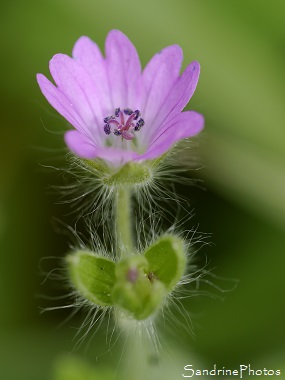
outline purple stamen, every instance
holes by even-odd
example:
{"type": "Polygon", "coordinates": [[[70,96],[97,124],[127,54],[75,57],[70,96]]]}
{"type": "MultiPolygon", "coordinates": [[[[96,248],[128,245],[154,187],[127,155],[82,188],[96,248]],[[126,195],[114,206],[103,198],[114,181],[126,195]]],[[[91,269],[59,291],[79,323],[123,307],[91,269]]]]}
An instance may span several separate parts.
{"type": "Polygon", "coordinates": [[[121,124],[116,120],[111,120],[110,119],[109,124],[114,124],[118,126],[121,124]]]}
{"type": "Polygon", "coordinates": [[[103,119],[105,124],[104,127],[104,132],[108,135],[110,135],[112,131],[115,136],[122,136],[122,139],[128,140],[132,140],[135,136],[133,132],[139,131],[145,123],[141,117],[135,124],[133,121],[138,119],[141,114],[139,110],[132,111],[134,110],[127,108],[123,109],[123,112],[119,107],[115,109],[114,114],[103,119]],[[126,122],[124,115],[128,115],[126,122]]]}
{"type": "Polygon", "coordinates": [[[110,135],[111,131],[110,125],[109,124],[105,124],[104,128],[104,132],[108,135],[110,135]]]}
{"type": "Polygon", "coordinates": [[[110,120],[115,119],[115,116],[108,116],[110,117],[105,117],[104,119],[104,123],[108,123],[110,120]]]}
{"type": "Polygon", "coordinates": [[[136,127],[135,125],[134,131],[138,131],[142,128],[145,123],[143,119],[141,117],[137,123],[136,122],[136,127]]]}
{"type": "Polygon", "coordinates": [[[134,120],[137,120],[140,115],[140,111],[138,110],[136,110],[135,112],[134,110],[135,116],[134,120]]]}
{"type": "Polygon", "coordinates": [[[114,129],[114,133],[113,131],[114,135],[119,136],[123,135],[122,134],[118,129],[114,129]]]}
{"type": "Polygon", "coordinates": [[[129,127],[134,119],[135,119],[136,115],[134,112],[128,119],[126,123],[126,127],[129,127]]]}
{"type": "Polygon", "coordinates": [[[134,112],[129,108],[126,108],[125,110],[124,108],[124,112],[126,115],[130,115],[134,112]]]}
{"type": "Polygon", "coordinates": [[[122,111],[119,112],[120,116],[120,120],[122,125],[124,125],[124,115],[122,111]]]}

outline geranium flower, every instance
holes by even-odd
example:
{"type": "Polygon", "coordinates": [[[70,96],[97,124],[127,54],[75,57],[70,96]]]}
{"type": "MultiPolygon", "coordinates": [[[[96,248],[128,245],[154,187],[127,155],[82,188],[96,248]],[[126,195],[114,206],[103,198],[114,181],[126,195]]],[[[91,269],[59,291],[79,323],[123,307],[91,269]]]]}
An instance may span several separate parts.
{"type": "Polygon", "coordinates": [[[156,54],[142,72],[140,61],[135,47],[123,33],[113,29],[107,36],[105,49],[106,57],[104,58],[97,45],[84,35],[76,43],[73,50],[73,58],[63,54],[57,54],[51,59],[49,67],[56,86],[41,74],[37,74],[37,80],[42,92],[50,104],[76,129],[65,132],[65,141],[70,150],[81,158],[92,159],[99,158],[109,161],[115,166],[119,166],[129,161],[142,161],[157,158],[166,152],[178,141],[195,135],[201,131],[204,123],[203,116],[193,111],[182,111],[194,93],[198,80],[200,68],[197,61],[192,62],[180,76],[181,63],[183,58],[182,50],[178,45],[169,46],[156,54]]]}

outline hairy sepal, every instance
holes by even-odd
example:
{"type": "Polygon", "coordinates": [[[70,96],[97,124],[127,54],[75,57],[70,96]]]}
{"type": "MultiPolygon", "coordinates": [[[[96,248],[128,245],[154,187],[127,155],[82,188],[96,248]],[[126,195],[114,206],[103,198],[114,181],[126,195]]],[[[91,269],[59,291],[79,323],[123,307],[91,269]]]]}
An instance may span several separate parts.
{"type": "Polygon", "coordinates": [[[186,270],[186,250],[182,239],[174,235],[169,234],[161,237],[156,241],[145,251],[144,255],[148,262],[150,272],[147,276],[157,279],[163,283],[168,292],[172,291],[176,286],[186,270]]]}
{"type": "Polygon", "coordinates": [[[68,255],[66,260],[70,279],[77,292],[84,298],[99,306],[109,306],[113,305],[111,297],[111,293],[115,280],[115,263],[112,261],[92,252],[86,251],[76,251],[69,255],[68,255]]]}
{"type": "Polygon", "coordinates": [[[77,292],[84,298],[96,305],[101,306],[111,306],[118,307],[137,320],[143,320],[155,315],[160,308],[168,294],[175,288],[181,279],[185,271],[186,265],[186,252],[183,240],[175,235],[168,234],[159,238],[144,251],[140,254],[136,254],[123,259],[116,263],[104,257],[89,251],[77,251],[67,256],[67,262],[70,280],[77,292]]]}
{"type": "Polygon", "coordinates": [[[93,171],[94,175],[102,181],[102,185],[109,187],[133,187],[144,186],[149,185],[152,181],[156,172],[161,164],[164,160],[168,154],[165,154],[157,159],[140,162],[136,162],[132,161],[127,163],[122,166],[118,167],[111,166],[106,162],[100,159],[90,160],[83,160],[84,164],[93,171]]]}

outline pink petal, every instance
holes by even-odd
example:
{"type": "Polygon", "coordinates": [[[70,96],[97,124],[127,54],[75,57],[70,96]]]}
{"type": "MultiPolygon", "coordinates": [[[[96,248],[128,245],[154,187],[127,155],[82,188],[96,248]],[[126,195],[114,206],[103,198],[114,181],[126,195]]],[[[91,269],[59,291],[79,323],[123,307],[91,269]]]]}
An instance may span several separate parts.
{"type": "Polygon", "coordinates": [[[74,109],[71,103],[45,76],[41,74],[37,74],[37,81],[43,94],[51,105],[70,123],[78,130],[83,132],[86,128],[86,126],[79,115],[74,109]]]}
{"type": "Polygon", "coordinates": [[[65,133],[65,141],[68,147],[73,153],[82,158],[90,159],[99,158],[108,161],[113,165],[118,167],[129,161],[131,161],[139,155],[133,151],[129,151],[108,147],[101,148],[97,146],[85,135],[74,130],[72,130],[65,133]]]}
{"type": "Polygon", "coordinates": [[[139,58],[136,49],[127,37],[121,32],[117,30],[112,30],[107,36],[105,48],[108,74],[110,85],[113,108],[120,107],[139,108],[139,103],[140,83],[141,67],[139,58]]]}
{"type": "Polygon", "coordinates": [[[142,113],[147,125],[151,128],[155,119],[172,88],[179,75],[180,70],[183,57],[182,49],[175,44],[164,49],[159,53],[155,55],[147,65],[143,73],[144,93],[144,100],[142,109],[142,113]]]}
{"type": "Polygon", "coordinates": [[[129,161],[132,161],[139,157],[138,154],[132,151],[123,150],[115,148],[109,147],[104,147],[106,148],[101,148],[98,152],[98,157],[99,157],[104,160],[108,161],[114,165],[119,167],[129,161]]]}
{"type": "Polygon", "coordinates": [[[178,113],[182,111],[189,101],[194,93],[197,86],[198,81],[200,72],[200,66],[197,61],[193,61],[185,70],[182,75],[178,78],[163,107],[162,113],[166,113],[167,110],[170,110],[169,116],[178,113]]]}
{"type": "Polygon", "coordinates": [[[88,74],[78,62],[66,55],[62,54],[56,54],[50,62],[50,70],[52,75],[58,86],[58,89],[68,98],[70,102],[84,121],[88,128],[88,135],[98,142],[104,138],[102,129],[100,127],[103,123],[102,111],[99,103],[98,102],[99,94],[92,80],[88,74]]]}
{"type": "Polygon", "coordinates": [[[202,115],[196,112],[192,111],[187,111],[177,115],[172,121],[165,129],[161,131],[160,135],[155,138],[150,144],[146,153],[139,157],[144,160],[156,158],[161,155],[170,149],[174,144],[180,140],[191,137],[199,133],[203,129],[204,123],[204,119],[202,115]]]}
{"type": "Polygon", "coordinates": [[[200,70],[199,62],[195,61],[189,64],[181,76],[177,80],[174,85],[166,100],[163,104],[155,120],[153,121],[156,127],[149,130],[147,134],[144,136],[144,140],[145,144],[147,144],[158,136],[165,127],[165,124],[183,110],[191,98],[196,88],[198,82],[200,70]]]}
{"type": "Polygon", "coordinates": [[[106,63],[98,46],[88,37],[83,36],[78,39],[73,49],[73,56],[76,61],[80,63],[94,83],[99,94],[97,101],[101,104],[102,114],[103,112],[103,118],[109,115],[110,111],[112,114],[114,107],[111,98],[110,93],[109,82],[107,74],[106,63]]]}
{"type": "Polygon", "coordinates": [[[97,155],[97,149],[93,142],[85,135],[79,132],[74,130],[71,130],[66,132],[64,137],[67,145],[70,150],[78,156],[84,158],[88,159],[92,159],[96,157],[97,155]]]}

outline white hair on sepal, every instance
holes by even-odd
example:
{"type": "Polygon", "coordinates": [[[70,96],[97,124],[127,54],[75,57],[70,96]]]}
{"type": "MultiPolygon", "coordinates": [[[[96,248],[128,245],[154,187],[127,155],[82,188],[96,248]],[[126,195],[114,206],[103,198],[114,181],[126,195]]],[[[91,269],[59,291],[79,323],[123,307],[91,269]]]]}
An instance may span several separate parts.
{"type": "Polygon", "coordinates": [[[160,329],[162,327],[173,332],[182,331],[193,337],[194,333],[195,325],[192,321],[193,311],[189,310],[189,301],[187,306],[184,302],[193,297],[206,297],[223,301],[226,294],[235,290],[238,283],[237,279],[221,277],[213,273],[213,269],[208,261],[206,253],[200,254],[207,247],[211,247],[213,243],[211,241],[211,233],[199,232],[199,225],[186,229],[190,221],[194,214],[193,211],[189,212],[186,208],[182,207],[178,211],[174,222],[165,230],[160,216],[161,212],[155,212],[147,217],[139,223],[138,234],[138,241],[142,252],[147,249],[147,246],[153,244],[162,234],[171,234],[179,237],[183,239],[187,260],[185,272],[173,290],[166,296],[162,305],[154,320],[154,325],[160,329]],[[187,213],[183,218],[179,218],[179,213],[183,211],[187,213]]]}
{"type": "MultiPolygon", "coordinates": [[[[39,265],[40,275],[44,277],[42,284],[43,285],[48,281],[52,281],[53,285],[57,285],[55,289],[61,289],[63,294],[53,296],[39,293],[36,297],[53,305],[39,308],[41,313],[49,312],[53,312],[65,310],[70,311],[68,315],[59,323],[58,327],[62,327],[68,322],[76,317],[82,320],[73,339],[76,340],[74,348],[78,348],[85,342],[87,337],[91,335],[94,337],[107,316],[112,314],[113,306],[100,306],[94,304],[80,295],[73,285],[69,278],[65,258],[53,256],[42,258],[39,265]],[[44,269],[42,264],[49,261],[53,263],[53,269],[44,269]]],[[[57,233],[67,236],[69,241],[70,251],[82,250],[96,252],[103,257],[114,260],[114,251],[106,249],[106,236],[105,232],[104,242],[96,231],[91,220],[85,220],[89,236],[86,240],[86,235],[81,232],[78,232],[76,226],[73,228],[62,221],[55,219],[55,228],[57,233]]]]}
{"type": "MultiPolygon", "coordinates": [[[[51,187],[61,195],[58,203],[65,204],[69,204],[71,210],[69,214],[73,214],[78,218],[92,215],[94,219],[104,222],[109,218],[116,193],[118,187],[106,183],[106,173],[100,169],[100,165],[108,167],[108,163],[101,160],[95,160],[96,164],[87,163],[88,160],[82,160],[70,152],[66,154],[67,162],[67,166],[63,168],[52,168],[62,174],[62,179],[68,183],[51,187]]],[[[174,184],[181,183],[197,187],[201,181],[189,178],[189,171],[198,170],[203,167],[194,160],[190,153],[187,160],[184,156],[186,151],[195,145],[192,140],[189,143],[188,139],[177,144],[161,158],[141,164],[148,168],[150,177],[147,179],[138,183],[134,183],[130,188],[134,197],[142,210],[146,211],[159,209],[168,214],[172,212],[180,202],[181,196],[176,195],[174,184]],[[166,201],[171,199],[172,205],[166,201]]]]}
{"type": "MultiPolygon", "coordinates": [[[[118,317],[118,308],[111,306],[103,307],[95,305],[78,294],[72,283],[67,278],[67,274],[62,267],[59,273],[51,272],[48,277],[61,282],[69,291],[63,296],[54,300],[61,300],[65,299],[70,301],[60,306],[47,307],[44,311],[64,309],[71,309],[71,314],[67,317],[68,321],[81,310],[84,318],[76,334],[77,341],[74,347],[79,347],[89,336],[88,343],[92,340],[101,326],[107,322],[106,337],[110,350],[116,343],[120,336],[127,336],[127,329],[131,322],[135,332],[144,335],[144,339],[149,339],[149,343],[154,347],[157,353],[161,348],[158,331],[163,327],[174,332],[182,329],[192,335],[194,330],[190,311],[185,307],[185,300],[192,297],[205,296],[219,298],[213,290],[223,294],[227,291],[215,283],[217,276],[213,275],[209,269],[209,263],[206,262],[202,268],[197,262],[203,260],[197,256],[203,247],[212,245],[209,241],[210,235],[198,231],[198,226],[186,230],[184,229],[194,214],[190,212],[181,219],[177,216],[177,220],[165,230],[160,210],[147,216],[142,220],[137,221],[137,244],[133,254],[141,254],[163,234],[169,234],[183,238],[184,247],[187,257],[187,268],[174,290],[167,295],[162,303],[160,310],[144,321],[137,321],[125,313],[125,324],[118,317]],[[208,289],[204,289],[203,285],[207,285],[208,289]],[[111,334],[108,332],[111,325],[111,334]]],[[[80,234],[73,227],[65,226],[66,234],[70,236],[72,250],[82,249],[98,253],[104,257],[115,261],[115,240],[110,229],[105,230],[105,238],[100,237],[91,218],[86,220],[88,236],[80,234]]]]}
{"type": "MultiPolygon", "coordinates": [[[[160,310],[150,317],[143,321],[137,321],[129,316],[125,318],[127,324],[132,323],[137,333],[144,335],[156,349],[160,350],[157,327],[169,321],[173,329],[178,329],[183,326],[191,333],[193,329],[189,311],[185,309],[183,299],[191,297],[209,294],[201,288],[202,284],[213,285],[214,289],[219,290],[215,286],[215,280],[210,281],[207,277],[208,273],[207,264],[199,270],[197,254],[205,245],[211,245],[208,241],[210,235],[198,232],[198,227],[186,229],[193,214],[189,209],[189,202],[176,194],[173,182],[180,178],[173,175],[175,168],[171,163],[176,158],[172,151],[168,157],[154,169],[151,181],[133,187],[133,196],[136,206],[133,220],[135,233],[135,241],[134,254],[141,254],[161,236],[169,234],[182,238],[187,258],[187,269],[176,286],[163,301],[160,310]],[[151,340],[155,335],[155,341],[151,340]],[[180,218],[181,213],[185,215],[180,218]]],[[[94,170],[72,154],[69,154],[69,169],[62,172],[64,177],[67,172],[70,181],[70,174],[75,182],[57,188],[62,196],[60,203],[69,203],[77,219],[74,228],[65,225],[65,234],[70,235],[70,250],[85,250],[95,252],[103,257],[116,261],[116,234],[113,222],[116,187],[104,184],[102,177],[94,175],[94,170]],[[84,221],[87,233],[78,232],[77,225],[78,221],[84,221]]],[[[118,307],[108,306],[97,306],[81,297],[68,279],[65,271],[65,284],[73,290],[66,295],[73,301],[65,305],[46,308],[46,310],[54,310],[62,308],[72,309],[71,317],[81,310],[85,316],[76,336],[78,340],[77,345],[81,345],[89,335],[91,340],[107,318],[108,324],[106,338],[110,324],[111,316],[115,314],[115,321],[112,326],[109,342],[110,347],[115,336],[114,345],[126,329],[116,317],[118,307]]]]}

